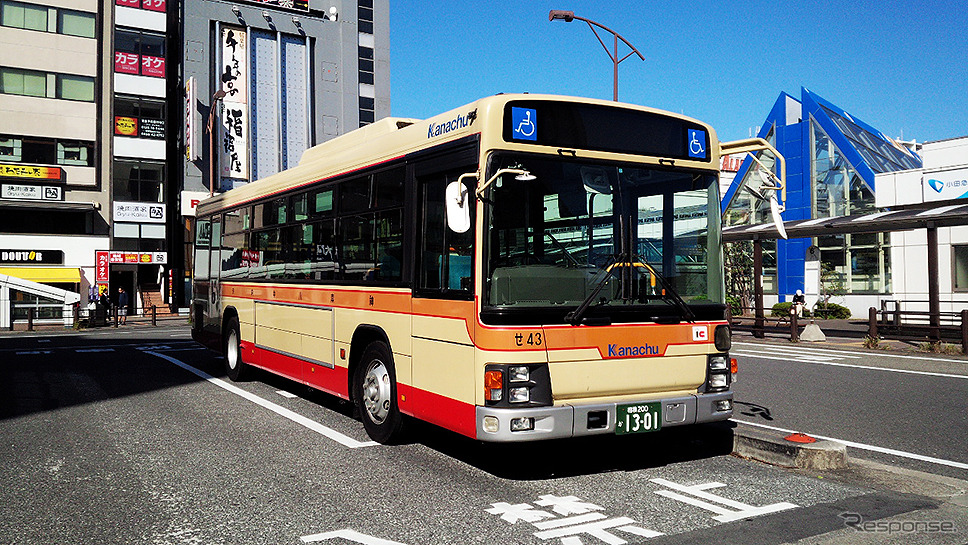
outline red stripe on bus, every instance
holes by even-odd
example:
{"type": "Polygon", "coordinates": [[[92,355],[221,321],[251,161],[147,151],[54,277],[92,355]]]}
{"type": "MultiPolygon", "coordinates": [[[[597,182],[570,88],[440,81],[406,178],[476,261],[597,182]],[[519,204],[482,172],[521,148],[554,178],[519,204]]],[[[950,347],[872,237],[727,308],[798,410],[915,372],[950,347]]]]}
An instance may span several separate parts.
{"type": "Polygon", "coordinates": [[[400,410],[404,413],[471,438],[476,438],[476,409],[474,405],[404,384],[397,385],[400,410]]]}
{"type": "Polygon", "coordinates": [[[344,399],[348,399],[348,372],[346,368],[338,366],[331,368],[306,361],[299,358],[258,347],[248,342],[242,342],[241,345],[244,362],[251,365],[282,376],[344,399]]]}

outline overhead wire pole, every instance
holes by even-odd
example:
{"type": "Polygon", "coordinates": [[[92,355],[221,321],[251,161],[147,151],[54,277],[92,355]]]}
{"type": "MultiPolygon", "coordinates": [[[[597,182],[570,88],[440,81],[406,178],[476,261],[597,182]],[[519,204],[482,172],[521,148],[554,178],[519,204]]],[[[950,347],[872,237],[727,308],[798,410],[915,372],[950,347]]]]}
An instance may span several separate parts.
{"type": "Polygon", "coordinates": [[[589,19],[574,15],[574,11],[556,10],[551,10],[549,14],[549,21],[560,20],[567,22],[578,20],[585,22],[593,32],[613,63],[613,100],[618,102],[618,65],[635,53],[644,62],[644,56],[627,40],[615,31],[599,23],[589,19]],[[596,26],[612,34],[614,38],[614,43],[613,50],[610,51],[595,28],[596,26]],[[631,50],[628,54],[621,58],[618,57],[618,44],[619,40],[626,44],[631,50]]]}

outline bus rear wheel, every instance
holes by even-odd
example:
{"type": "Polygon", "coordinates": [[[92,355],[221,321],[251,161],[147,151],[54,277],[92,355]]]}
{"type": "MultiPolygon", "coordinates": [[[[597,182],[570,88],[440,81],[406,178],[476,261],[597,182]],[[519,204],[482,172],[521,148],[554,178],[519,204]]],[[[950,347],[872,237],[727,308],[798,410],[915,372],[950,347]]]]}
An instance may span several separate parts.
{"type": "Polygon", "coordinates": [[[361,360],[355,371],[353,384],[355,401],[367,434],[374,440],[383,444],[391,444],[399,441],[404,435],[404,416],[399,410],[397,399],[397,387],[392,355],[388,346],[382,342],[372,342],[365,349],[361,360]]]}
{"type": "Polygon", "coordinates": [[[223,351],[224,357],[226,374],[232,381],[240,381],[244,380],[248,374],[248,366],[243,362],[240,341],[240,337],[239,322],[237,318],[231,317],[226,325],[225,334],[223,335],[224,341],[224,347],[223,351]]]}

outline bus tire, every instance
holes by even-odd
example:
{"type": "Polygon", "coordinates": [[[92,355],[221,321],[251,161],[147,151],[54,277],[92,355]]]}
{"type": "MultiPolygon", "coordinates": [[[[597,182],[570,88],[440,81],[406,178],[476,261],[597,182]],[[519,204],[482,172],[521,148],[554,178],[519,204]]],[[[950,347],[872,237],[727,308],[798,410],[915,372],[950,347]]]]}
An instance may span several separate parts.
{"type": "Polygon", "coordinates": [[[397,398],[397,386],[392,354],[385,342],[375,341],[367,345],[359,364],[355,370],[353,382],[353,396],[366,432],[373,440],[383,444],[392,444],[398,442],[404,435],[404,416],[399,410],[397,398]]]}
{"type": "Polygon", "coordinates": [[[249,373],[249,368],[243,361],[240,343],[240,331],[238,318],[230,317],[226,325],[225,332],[223,336],[223,352],[225,364],[225,370],[228,377],[233,381],[242,381],[246,379],[249,373]]]}

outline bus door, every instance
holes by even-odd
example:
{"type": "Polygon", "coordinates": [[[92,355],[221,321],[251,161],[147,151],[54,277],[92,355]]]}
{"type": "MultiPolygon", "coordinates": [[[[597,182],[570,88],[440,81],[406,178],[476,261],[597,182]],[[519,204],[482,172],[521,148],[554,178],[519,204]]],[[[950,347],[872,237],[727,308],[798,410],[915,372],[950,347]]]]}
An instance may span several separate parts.
{"type": "MultiPolygon", "coordinates": [[[[414,403],[408,403],[417,417],[457,430],[469,417],[446,402],[456,400],[462,401],[461,407],[473,406],[476,392],[474,346],[469,332],[474,323],[473,277],[474,221],[461,232],[454,231],[448,223],[445,202],[446,187],[464,174],[477,170],[475,149],[473,153],[463,154],[464,161],[435,160],[413,165],[417,196],[414,271],[413,318],[412,326],[413,348],[412,380],[414,403]]],[[[465,181],[470,209],[475,210],[474,187],[465,181]]]]}
{"type": "Polygon", "coordinates": [[[200,218],[196,221],[194,251],[193,290],[192,310],[193,314],[194,328],[212,341],[219,342],[219,314],[217,288],[220,266],[219,261],[221,233],[221,225],[220,218],[200,218]]]}

